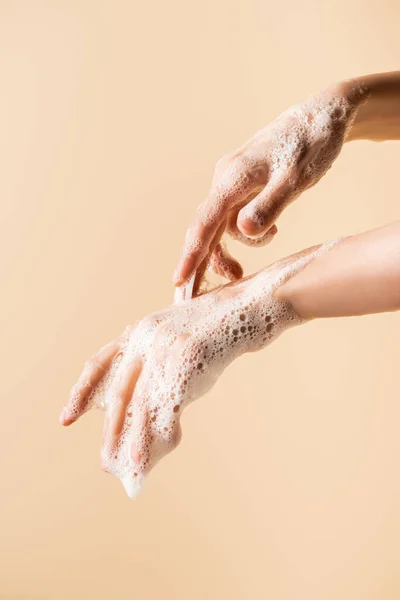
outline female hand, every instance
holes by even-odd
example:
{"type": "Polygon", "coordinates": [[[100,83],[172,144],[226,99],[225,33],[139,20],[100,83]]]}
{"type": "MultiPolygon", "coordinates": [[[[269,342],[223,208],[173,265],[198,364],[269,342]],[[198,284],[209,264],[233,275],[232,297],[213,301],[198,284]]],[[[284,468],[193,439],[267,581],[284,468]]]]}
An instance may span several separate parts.
{"type": "Polygon", "coordinates": [[[129,496],[133,497],[139,492],[147,474],[160,458],[176,447],[181,437],[180,418],[183,410],[190,402],[203,395],[213,384],[228,364],[243,353],[260,349],[271,342],[290,326],[301,322],[288,303],[276,300],[273,293],[279,285],[312,259],[320,250],[310,249],[286,259],[253,276],[219,288],[192,300],[175,305],[142,320],[126,330],[122,336],[104,347],[88,361],[60,417],[62,425],[70,425],[92,406],[103,408],[105,412],[104,436],[101,455],[103,468],[121,479],[129,496]]]}
{"type": "Polygon", "coordinates": [[[187,232],[183,256],[175,271],[174,280],[176,287],[186,283],[196,271],[195,292],[209,262],[216,272],[231,280],[239,279],[243,273],[240,264],[225,251],[220,242],[223,232],[227,231],[233,238],[248,244],[261,245],[270,242],[277,231],[275,222],[286,206],[292,202],[299,194],[319,181],[336,159],[349,132],[358,108],[365,99],[364,88],[355,81],[337,84],[311,98],[302,104],[292,107],[259,132],[235,152],[223,157],[217,164],[209,197],[199,206],[194,222],[187,232]]]}

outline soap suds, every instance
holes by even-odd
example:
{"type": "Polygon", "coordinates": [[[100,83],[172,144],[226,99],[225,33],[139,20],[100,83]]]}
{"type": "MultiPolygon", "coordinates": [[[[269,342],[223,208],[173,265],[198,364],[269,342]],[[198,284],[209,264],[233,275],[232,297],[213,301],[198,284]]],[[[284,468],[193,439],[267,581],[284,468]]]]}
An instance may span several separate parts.
{"type": "Polygon", "coordinates": [[[306,266],[310,261],[333,246],[336,242],[313,248],[281,261],[253,276],[225,286],[187,302],[175,304],[165,310],[149,316],[128,328],[114,346],[107,345],[87,364],[78,384],[73,390],[67,410],[69,418],[73,420],[93,405],[105,410],[105,434],[102,452],[102,467],[120,479],[130,497],[134,497],[139,493],[148,474],[158,461],[178,444],[181,438],[180,417],[187,405],[207,392],[230,363],[244,353],[258,350],[268,345],[287,329],[302,322],[290,306],[275,299],[274,292],[282,283],[306,266]],[[83,393],[89,397],[82,403],[83,393]]]}
{"type": "MultiPolygon", "coordinates": [[[[218,227],[225,224],[227,233],[246,244],[259,246],[270,242],[273,236],[266,231],[266,227],[273,224],[287,205],[294,201],[302,192],[316,184],[331,167],[337,157],[352,127],[358,108],[366,95],[366,90],[355,80],[345,93],[342,87],[334,86],[283,112],[276,119],[260,130],[237,150],[222,157],[217,163],[209,196],[198,208],[194,225],[187,232],[181,267],[186,272],[191,268],[195,269],[206,256],[214,239],[218,227]]],[[[220,265],[229,259],[224,248],[218,246],[214,252],[220,255],[210,263],[218,271],[220,265]]],[[[178,269],[178,283],[183,281],[178,269]]]]}

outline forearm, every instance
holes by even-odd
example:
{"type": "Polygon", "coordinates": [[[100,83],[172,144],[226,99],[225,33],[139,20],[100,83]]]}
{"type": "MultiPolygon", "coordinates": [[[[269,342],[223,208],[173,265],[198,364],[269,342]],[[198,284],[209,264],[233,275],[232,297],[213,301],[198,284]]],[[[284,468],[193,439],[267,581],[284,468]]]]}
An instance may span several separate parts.
{"type": "Polygon", "coordinates": [[[294,275],[276,290],[275,297],[280,301],[289,303],[299,317],[304,319],[359,315],[391,311],[400,309],[400,221],[390,225],[345,239],[325,253],[317,257],[302,270],[294,275]]]}
{"type": "Polygon", "coordinates": [[[400,71],[366,76],[342,83],[346,94],[352,94],[356,88],[362,92],[354,122],[347,138],[348,141],[360,139],[378,141],[400,139],[400,71]]]}

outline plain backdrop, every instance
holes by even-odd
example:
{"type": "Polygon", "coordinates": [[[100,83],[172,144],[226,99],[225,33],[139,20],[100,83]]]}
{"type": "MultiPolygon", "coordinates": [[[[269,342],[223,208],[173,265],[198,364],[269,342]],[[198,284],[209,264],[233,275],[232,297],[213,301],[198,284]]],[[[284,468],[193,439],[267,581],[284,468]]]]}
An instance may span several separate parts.
{"type": "MultiPolygon", "coordinates": [[[[117,0],[0,0],[0,245],[1,251],[0,600],[66,600],[73,599],[162,600],[397,600],[400,595],[400,449],[399,354],[400,314],[316,322],[288,333],[268,350],[243,358],[226,371],[210,394],[189,408],[183,418],[183,442],[153,471],[140,498],[129,501],[119,482],[99,469],[102,414],[93,412],[68,431],[58,425],[58,414],[86,358],[133,321],[173,300],[172,273],[182,247],[185,230],[208,191],[215,163],[287,107],[338,79],[399,68],[399,4],[394,0],[279,0],[127,1],[117,0]]],[[[280,232],[272,246],[258,250],[229,244],[250,273],[282,256],[327,239],[362,231],[400,218],[399,144],[349,144],[321,184],[306,193],[279,221],[280,232]]]]}

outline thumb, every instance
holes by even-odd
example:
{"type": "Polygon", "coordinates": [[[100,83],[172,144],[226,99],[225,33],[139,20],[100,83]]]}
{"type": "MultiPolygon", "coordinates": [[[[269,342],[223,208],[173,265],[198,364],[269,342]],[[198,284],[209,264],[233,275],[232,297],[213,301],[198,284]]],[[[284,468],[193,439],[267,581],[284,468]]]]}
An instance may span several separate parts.
{"type": "Polygon", "coordinates": [[[284,179],[275,177],[270,180],[265,187],[254,199],[241,209],[238,214],[237,225],[238,229],[247,237],[255,239],[259,238],[269,231],[285,208],[295,198],[295,188],[292,177],[286,176],[284,179]]]}

